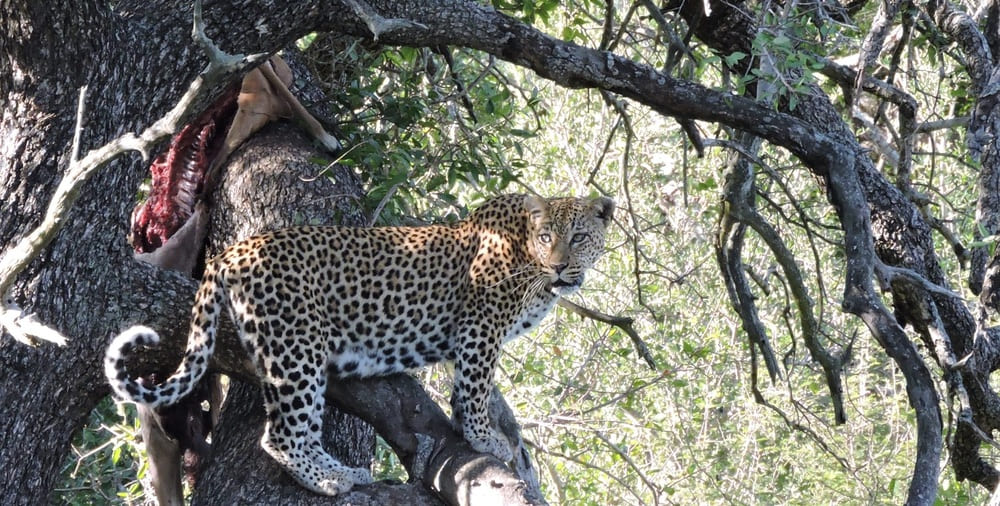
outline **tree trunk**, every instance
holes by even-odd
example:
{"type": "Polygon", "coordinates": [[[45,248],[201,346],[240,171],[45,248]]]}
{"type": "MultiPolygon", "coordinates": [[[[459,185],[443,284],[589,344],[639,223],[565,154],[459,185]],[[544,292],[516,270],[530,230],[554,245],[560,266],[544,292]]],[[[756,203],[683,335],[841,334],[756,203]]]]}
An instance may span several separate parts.
{"type": "MultiPolygon", "coordinates": [[[[127,326],[141,322],[183,341],[188,313],[196,284],[182,276],[134,262],[125,238],[136,191],[148,172],[147,163],[128,155],[108,165],[89,182],[53,243],[21,274],[10,295],[13,301],[71,338],[66,349],[48,345],[31,349],[2,334],[0,341],[0,469],[0,504],[40,504],[46,502],[64,462],[71,439],[98,401],[108,393],[100,362],[108,339],[127,326]]],[[[138,131],[170,108],[203,64],[200,50],[190,44],[190,2],[120,2],[114,14],[105,2],[47,2],[8,2],[0,6],[0,96],[0,233],[0,253],[38,223],[68,163],[79,87],[87,85],[86,115],[81,140],[82,151],[95,147],[124,131],[138,131]]],[[[258,10],[222,4],[213,13],[209,33],[224,47],[277,49],[296,37],[296,17],[285,17],[271,30],[253,30],[258,10]]],[[[216,359],[229,364],[245,363],[245,357],[223,351],[216,359]]]]}
{"type": "MultiPolygon", "coordinates": [[[[11,294],[15,302],[72,338],[66,349],[53,346],[27,348],[4,335],[0,340],[0,402],[4,407],[0,420],[0,502],[7,504],[39,504],[47,502],[72,438],[98,400],[108,393],[99,363],[108,338],[127,322],[142,320],[169,330],[173,314],[183,308],[180,299],[193,295],[193,284],[176,275],[132,263],[125,233],[136,190],[143,176],[143,165],[134,157],[111,164],[90,182],[57,238],[19,279],[11,294]],[[182,296],[175,299],[148,300],[143,297],[147,283],[182,296]]],[[[130,89],[153,62],[141,59],[142,49],[151,47],[133,35],[129,41],[100,4],[82,5],[73,2],[27,3],[0,6],[3,20],[0,95],[4,99],[0,124],[0,251],[7,249],[15,239],[37,224],[66,165],[72,133],[78,86],[89,83],[88,120],[83,138],[84,147],[94,146],[124,128],[133,128],[147,117],[143,94],[154,91],[147,85],[130,89]],[[110,45],[117,39],[121,48],[129,46],[136,56],[128,76],[122,76],[124,52],[110,45]],[[73,39],[59,41],[62,33],[74,33],[73,39]]]]}

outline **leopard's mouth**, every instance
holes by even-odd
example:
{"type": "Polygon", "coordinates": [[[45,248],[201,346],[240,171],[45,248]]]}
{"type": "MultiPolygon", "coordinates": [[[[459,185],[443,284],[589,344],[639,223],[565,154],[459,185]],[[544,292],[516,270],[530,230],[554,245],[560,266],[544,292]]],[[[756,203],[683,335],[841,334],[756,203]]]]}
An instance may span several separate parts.
{"type": "Polygon", "coordinates": [[[562,296],[563,295],[568,295],[576,292],[580,287],[582,283],[582,276],[570,281],[560,277],[554,280],[550,284],[551,290],[554,294],[562,296]]]}

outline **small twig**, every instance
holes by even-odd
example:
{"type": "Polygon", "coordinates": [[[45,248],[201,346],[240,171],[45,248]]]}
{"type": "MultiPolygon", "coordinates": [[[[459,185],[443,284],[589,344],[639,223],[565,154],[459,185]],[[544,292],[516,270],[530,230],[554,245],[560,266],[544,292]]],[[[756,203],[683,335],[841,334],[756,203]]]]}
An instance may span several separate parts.
{"type": "Polygon", "coordinates": [[[672,377],[673,373],[668,369],[662,371],[653,379],[647,382],[640,382],[634,386],[626,390],[619,392],[614,396],[599,403],[577,412],[577,415],[585,419],[586,415],[596,412],[606,407],[618,404],[621,400],[634,395],[643,390],[654,386],[668,378],[672,377]]]}
{"type": "Polygon", "coordinates": [[[402,183],[396,183],[390,187],[390,188],[379,202],[370,219],[368,225],[370,227],[374,226],[384,208],[394,195],[402,183]]]}
{"type": "Polygon", "coordinates": [[[57,187],[41,223],[0,258],[0,294],[4,294],[4,305],[0,309],[0,326],[22,343],[36,345],[38,340],[64,345],[67,340],[58,331],[47,327],[15,306],[7,295],[17,277],[27,266],[52,240],[64,224],[67,213],[78,198],[83,184],[100,168],[129,151],[138,151],[144,160],[149,159],[149,150],[161,140],[179,129],[198,103],[203,93],[212,88],[225,76],[242,71],[267,58],[266,54],[230,56],[218,49],[205,33],[201,17],[201,1],[196,1],[194,9],[194,25],[192,35],[205,50],[211,62],[192,83],[173,109],[137,136],[133,133],[124,134],[99,148],[88,151],[82,159],[78,158],[85,107],[86,87],[82,87],[77,112],[77,119],[71,151],[71,159],[64,176],[57,187]]]}
{"type": "Polygon", "coordinates": [[[354,12],[368,27],[373,36],[373,40],[377,42],[380,36],[385,33],[390,33],[398,30],[409,29],[428,29],[426,25],[414,21],[395,18],[385,18],[380,15],[370,6],[361,0],[346,0],[346,3],[351,7],[354,12]]]}
{"type": "Polygon", "coordinates": [[[536,449],[536,453],[540,452],[545,454],[572,462],[584,468],[592,470],[602,474],[610,478],[632,494],[637,499],[638,503],[642,503],[646,500],[632,486],[621,477],[614,474],[606,468],[592,463],[588,460],[590,459],[585,460],[571,454],[563,453],[543,447],[532,441],[527,441],[527,444],[536,449]]]}
{"type": "Polygon", "coordinates": [[[594,431],[593,434],[612,450],[620,456],[625,462],[636,474],[651,492],[655,504],[659,503],[658,499],[660,492],[660,488],[647,477],[640,468],[625,451],[620,448],[606,437],[601,431],[594,431]]]}
{"type": "Polygon", "coordinates": [[[756,403],[764,406],[770,409],[780,416],[787,426],[804,434],[813,441],[825,452],[836,460],[844,470],[852,471],[853,469],[847,459],[837,454],[834,450],[822,437],[809,427],[801,423],[792,420],[782,409],[768,401],[766,399],[760,391],[756,382],[752,383],[753,395],[756,403]]]}
{"type": "Polygon", "coordinates": [[[85,116],[87,86],[85,85],[81,87],[78,100],[77,111],[74,133],[71,150],[71,162],[77,162],[79,158],[80,142],[83,121],[85,116]]]}
{"type": "MultiPolygon", "coordinates": [[[[624,205],[621,207],[627,210],[632,231],[628,233],[633,252],[634,261],[633,268],[633,276],[635,280],[637,299],[638,304],[655,316],[655,312],[647,303],[643,294],[641,278],[643,273],[639,265],[642,257],[639,239],[642,235],[634,209],[630,186],[631,177],[629,175],[630,160],[633,142],[637,137],[632,125],[631,117],[622,101],[606,90],[601,90],[600,93],[606,104],[613,108],[619,116],[621,125],[624,129],[625,135],[625,146],[622,150],[621,173],[620,179],[624,197],[624,205]]],[[[593,182],[593,172],[587,184],[592,184],[599,189],[601,188],[593,182]]],[[[605,145],[605,151],[609,149],[613,132],[605,145]]]]}
{"type": "Polygon", "coordinates": [[[584,307],[564,298],[560,298],[559,305],[581,316],[589,318],[618,327],[628,335],[632,341],[638,353],[652,370],[659,370],[655,361],[648,347],[636,331],[632,325],[634,321],[632,318],[614,316],[584,307]]]}
{"type": "Polygon", "coordinates": [[[887,265],[880,261],[876,261],[875,266],[875,270],[880,282],[888,286],[893,279],[902,278],[914,283],[925,290],[932,293],[954,298],[963,303],[967,301],[960,294],[936,284],[928,280],[923,276],[912,270],[907,268],[887,265]]]}
{"type": "Polygon", "coordinates": [[[468,95],[468,88],[463,83],[454,63],[454,60],[448,47],[443,45],[435,48],[435,51],[442,55],[446,63],[452,80],[458,92],[458,96],[466,109],[472,122],[476,124],[479,123],[474,106],[468,95]]]}

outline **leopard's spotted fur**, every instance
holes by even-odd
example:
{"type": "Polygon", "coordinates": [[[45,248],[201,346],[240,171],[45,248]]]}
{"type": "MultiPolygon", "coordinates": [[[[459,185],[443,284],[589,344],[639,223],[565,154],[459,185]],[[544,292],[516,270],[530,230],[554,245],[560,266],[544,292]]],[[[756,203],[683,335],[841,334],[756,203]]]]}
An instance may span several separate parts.
{"type": "Polygon", "coordinates": [[[478,451],[490,453],[507,462],[513,457],[508,443],[490,429],[487,408],[501,343],[535,328],[561,295],[574,292],[603,250],[605,229],[615,208],[610,199],[544,199],[521,195],[505,195],[488,201],[465,220],[450,226],[378,228],[302,227],[283,230],[238,242],[209,262],[194,304],[187,351],[177,371],[162,384],[149,389],[130,378],[124,366],[124,356],[137,346],[156,343],[160,337],[147,327],[134,327],[115,338],[106,353],[106,373],[113,390],[123,398],[154,407],[171,405],[189,393],[208,367],[214,345],[219,314],[228,309],[246,348],[252,353],[263,386],[268,422],[261,444],[302,486],[330,496],[371,480],[368,470],[346,467],[328,454],[319,443],[327,373],[335,377],[385,375],[448,359],[455,362],[455,394],[464,438],[478,451]]]}

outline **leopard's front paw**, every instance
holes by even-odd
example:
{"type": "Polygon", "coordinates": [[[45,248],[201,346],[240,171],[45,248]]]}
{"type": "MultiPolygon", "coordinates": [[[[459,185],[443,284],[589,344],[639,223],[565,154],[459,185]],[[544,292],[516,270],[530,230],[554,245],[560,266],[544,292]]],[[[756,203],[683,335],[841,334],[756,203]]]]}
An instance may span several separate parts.
{"type": "Polygon", "coordinates": [[[365,485],[373,482],[371,474],[367,469],[361,468],[354,468],[340,465],[335,469],[329,471],[324,479],[320,480],[316,488],[322,493],[333,496],[349,491],[355,485],[365,485]]]}
{"type": "Polygon", "coordinates": [[[355,484],[360,485],[365,485],[373,482],[373,478],[370,471],[364,468],[354,468],[348,467],[346,473],[347,477],[355,484]]]}
{"type": "Polygon", "coordinates": [[[303,484],[317,492],[330,496],[335,496],[346,492],[350,490],[355,483],[345,475],[331,475],[326,478],[320,480],[313,486],[303,483],[303,484]]]}
{"type": "Polygon", "coordinates": [[[474,450],[483,453],[487,453],[496,457],[500,460],[506,463],[513,460],[513,453],[509,443],[506,439],[491,430],[486,434],[480,435],[466,433],[465,437],[474,450]]]}

